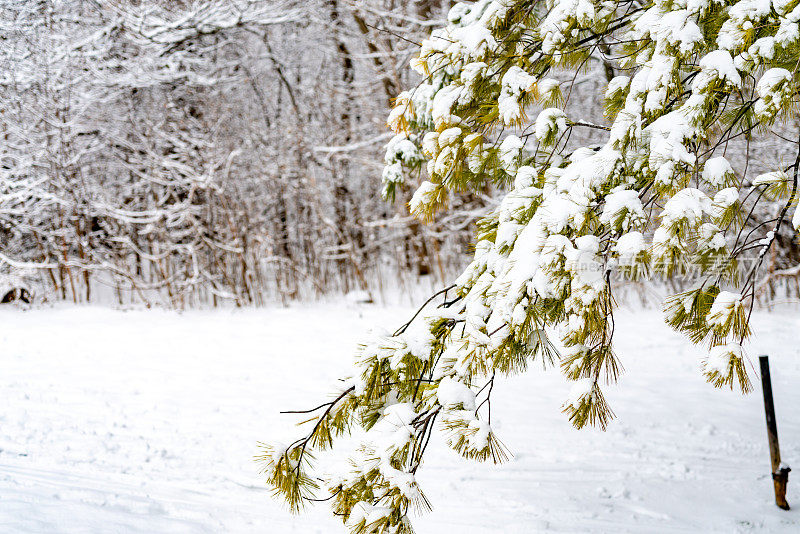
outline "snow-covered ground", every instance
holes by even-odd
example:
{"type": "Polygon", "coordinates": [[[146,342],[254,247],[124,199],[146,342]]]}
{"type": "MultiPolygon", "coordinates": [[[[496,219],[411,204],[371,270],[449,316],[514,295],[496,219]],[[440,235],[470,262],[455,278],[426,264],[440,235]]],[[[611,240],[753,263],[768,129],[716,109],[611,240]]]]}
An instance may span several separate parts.
{"type": "MultiPolygon", "coordinates": [[[[62,308],[27,311],[0,310],[0,532],[224,532],[307,533],[344,531],[322,504],[295,518],[270,498],[252,458],[259,440],[270,440],[287,421],[279,409],[310,407],[347,368],[354,344],[368,327],[397,325],[410,309],[328,304],[284,309],[214,312],[113,311],[101,308],[62,308]]],[[[800,532],[800,514],[774,507],[760,388],[750,397],[711,388],[700,375],[700,352],[664,326],[657,311],[622,311],[617,321],[617,348],[626,369],[620,384],[606,393],[618,417],[607,432],[573,430],[558,408],[570,388],[556,370],[535,370],[496,386],[493,410],[500,436],[516,456],[503,466],[467,463],[436,441],[419,479],[435,510],[414,520],[418,533],[641,532],[800,532]]],[[[800,313],[757,314],[751,362],[762,352],[770,353],[783,458],[790,465],[800,459],[800,343],[800,313]]],[[[790,477],[788,502],[800,505],[800,482],[790,477]]]]}

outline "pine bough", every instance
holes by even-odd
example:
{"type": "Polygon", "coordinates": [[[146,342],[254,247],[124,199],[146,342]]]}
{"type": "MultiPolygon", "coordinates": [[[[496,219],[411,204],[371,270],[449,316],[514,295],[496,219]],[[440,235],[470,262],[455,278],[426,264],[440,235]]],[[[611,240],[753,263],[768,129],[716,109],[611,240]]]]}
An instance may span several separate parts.
{"type": "Polygon", "coordinates": [[[741,345],[747,340],[759,269],[782,224],[800,225],[796,206],[799,157],[780,169],[749,179],[725,158],[733,140],[767,134],[774,123],[792,115],[797,101],[800,50],[799,0],[658,0],[653,4],[632,0],[483,0],[451,8],[448,25],[433,32],[411,65],[426,78],[418,87],[400,94],[387,122],[397,134],[387,147],[383,194],[388,200],[413,173],[427,175],[410,202],[411,213],[426,220],[445,207],[454,191],[484,190],[490,184],[508,190],[499,206],[479,223],[473,260],[454,285],[433,297],[411,321],[392,334],[376,335],[359,348],[353,373],[333,400],[309,411],[309,432],[288,446],[264,446],[263,465],[271,486],[296,512],[309,500],[331,500],[334,513],[355,533],[412,533],[408,511],[429,506],[415,479],[432,432],[441,428],[453,449],[468,459],[502,461],[507,453],[491,428],[491,396],[496,376],[523,372],[533,360],[558,364],[574,386],[562,409],[577,428],[590,424],[605,427],[613,415],[600,386],[615,380],[621,368],[613,351],[615,274],[635,280],[653,275],[667,280],[693,269],[700,275],[692,289],[669,296],[665,304],[666,322],[709,350],[703,369],[714,386],[751,390],[741,345]],[[566,72],[574,81],[588,62],[598,60],[614,66],[604,97],[607,126],[586,122],[567,113],[571,84],[556,80],[566,72]],[[360,426],[364,441],[344,474],[323,477],[314,468],[314,454],[360,426]],[[760,201],[779,202],[778,216],[747,230],[747,222],[760,201]],[[606,138],[600,146],[574,146],[568,140],[578,128],[598,128],[606,138]],[[533,108],[542,110],[532,122],[525,115],[533,108]]]}

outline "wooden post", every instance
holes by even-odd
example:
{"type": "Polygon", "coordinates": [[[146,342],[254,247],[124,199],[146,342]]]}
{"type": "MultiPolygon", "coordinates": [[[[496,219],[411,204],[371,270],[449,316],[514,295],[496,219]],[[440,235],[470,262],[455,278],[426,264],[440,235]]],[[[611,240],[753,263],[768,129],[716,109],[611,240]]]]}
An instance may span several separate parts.
{"type": "Polygon", "coordinates": [[[780,508],[786,510],[790,508],[786,498],[786,487],[788,480],[789,467],[781,464],[780,454],[771,383],[769,367],[768,356],[762,355],[760,358],[761,377],[764,400],[769,446],[776,504],[780,508]]]}

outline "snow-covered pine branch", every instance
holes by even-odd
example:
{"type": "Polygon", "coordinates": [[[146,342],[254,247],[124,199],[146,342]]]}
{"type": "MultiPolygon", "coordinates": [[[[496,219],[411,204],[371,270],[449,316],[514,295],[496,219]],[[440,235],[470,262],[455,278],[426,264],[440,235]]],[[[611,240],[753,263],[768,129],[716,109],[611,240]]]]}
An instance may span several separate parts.
{"type": "Polygon", "coordinates": [[[769,139],[771,128],[797,129],[791,118],[797,102],[800,31],[800,7],[795,0],[669,1],[654,2],[571,0],[482,0],[453,6],[446,26],[433,31],[412,64],[425,80],[399,95],[387,122],[396,134],[387,151],[384,195],[389,198],[410,172],[425,172],[427,178],[410,201],[411,213],[430,221],[459,190],[480,191],[489,185],[507,189],[499,206],[478,224],[473,261],[439,302],[397,333],[372,336],[359,350],[347,393],[315,420],[318,429],[296,444],[263,457],[273,488],[294,506],[314,492],[316,467],[309,456],[358,424],[366,431],[362,451],[350,472],[325,480],[320,491],[334,500],[333,509],[354,533],[411,533],[408,512],[424,499],[414,478],[437,420],[454,450],[469,458],[502,460],[502,447],[491,425],[491,394],[496,376],[523,372],[532,360],[558,361],[565,376],[576,383],[562,409],[577,428],[591,423],[604,428],[613,414],[603,395],[602,385],[616,380],[621,368],[613,349],[616,269],[637,280],[651,272],[664,280],[695,272],[696,285],[666,299],[666,322],[709,350],[704,373],[713,385],[749,389],[743,346],[750,332],[748,320],[763,259],[796,209],[800,143],[791,142],[791,161],[773,163],[772,173],[754,180],[750,141],[769,139]],[[594,128],[592,143],[575,144],[575,129],[598,122],[577,114],[573,86],[582,70],[599,56],[615,75],[599,93],[608,128],[594,128]],[[765,201],[779,208],[768,221],[753,225],[753,215],[765,201]]]}

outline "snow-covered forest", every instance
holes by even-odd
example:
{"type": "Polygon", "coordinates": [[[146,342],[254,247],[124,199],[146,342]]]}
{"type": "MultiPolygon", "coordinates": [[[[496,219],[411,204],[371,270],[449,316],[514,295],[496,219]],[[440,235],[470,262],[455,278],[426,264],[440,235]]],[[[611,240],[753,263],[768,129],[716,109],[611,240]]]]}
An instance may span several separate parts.
{"type": "Polygon", "coordinates": [[[783,499],[800,432],[790,408],[797,403],[800,349],[794,347],[800,289],[800,0],[0,0],[0,324],[0,392],[7,408],[0,411],[0,529],[25,532],[333,532],[408,534],[415,532],[682,532],[796,531],[800,523],[783,499]],[[776,430],[764,353],[771,355],[782,448],[776,430]]]}
{"type": "MultiPolygon", "coordinates": [[[[177,307],[262,304],[357,290],[379,292],[400,280],[411,285],[420,274],[440,285],[453,278],[465,264],[476,222],[497,203],[491,189],[458,195],[447,214],[425,225],[409,215],[405,206],[421,176],[410,176],[391,205],[379,197],[385,145],[391,137],[384,124],[392,99],[421,80],[408,66],[422,39],[444,20],[450,1],[334,0],[303,1],[181,2],[1,1],[0,154],[0,274],[30,285],[40,299],[51,301],[141,303],[177,307]]],[[[602,93],[615,68],[598,55],[586,64],[578,80],[560,76],[577,96],[571,108],[588,121],[602,118],[602,93]]],[[[772,141],[749,143],[751,165],[769,166],[773,160],[792,157],[772,141]]],[[[779,245],[771,270],[792,268],[799,252],[787,233],[779,245]]],[[[591,140],[595,131],[574,132],[573,141],[591,140]]],[[[739,145],[731,161],[744,165],[739,145]]]]}
{"type": "MultiPolygon", "coordinates": [[[[424,224],[409,215],[405,204],[423,177],[415,173],[397,192],[393,205],[379,196],[385,144],[392,138],[384,125],[392,99],[421,80],[408,66],[422,39],[443,20],[452,3],[442,0],[364,0],[202,2],[48,1],[1,1],[0,154],[0,276],[26,282],[42,300],[155,304],[176,307],[261,304],[360,290],[379,292],[399,280],[412,285],[420,274],[443,286],[465,266],[476,221],[498,203],[491,187],[457,196],[446,215],[424,224]]],[[[575,94],[571,109],[587,121],[602,120],[602,95],[616,68],[599,54],[587,62],[577,80],[564,72],[557,78],[575,94]]],[[[797,291],[796,283],[784,284],[799,254],[789,234],[782,235],[768,271],[779,271],[780,293],[797,291]]],[[[749,165],[756,168],[791,158],[791,143],[747,141],[749,165]]],[[[594,131],[576,131],[571,139],[581,144],[599,138],[594,131]]],[[[743,169],[743,147],[736,145],[729,160],[743,169]]]]}
{"type": "Polygon", "coordinates": [[[414,82],[408,63],[418,43],[450,6],[444,1],[253,0],[231,1],[0,1],[0,228],[2,273],[24,278],[41,299],[86,302],[150,303],[180,308],[223,304],[258,305],[357,289],[380,291],[383,285],[428,274],[440,283],[463,267],[473,223],[492,200],[474,195],[464,198],[456,212],[430,226],[409,217],[404,205],[410,191],[402,191],[394,207],[380,199],[383,147],[391,137],[385,125],[391,99],[414,82]]]}

